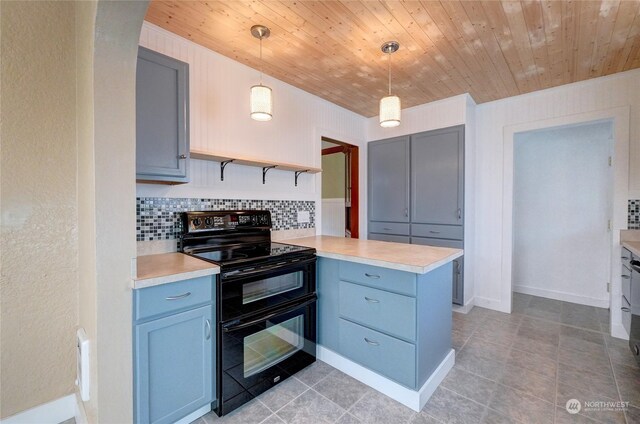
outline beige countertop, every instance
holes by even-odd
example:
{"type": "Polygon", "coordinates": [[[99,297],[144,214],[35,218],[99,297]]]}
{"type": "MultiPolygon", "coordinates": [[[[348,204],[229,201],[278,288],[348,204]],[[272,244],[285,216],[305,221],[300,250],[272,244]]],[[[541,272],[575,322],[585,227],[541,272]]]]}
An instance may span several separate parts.
{"type": "Polygon", "coordinates": [[[416,245],[356,239],[328,236],[316,236],[302,238],[283,240],[284,243],[316,248],[317,256],[359,263],[410,272],[418,274],[424,274],[449,262],[463,255],[463,250],[459,249],[416,245]]]}
{"type": "Polygon", "coordinates": [[[219,266],[181,253],[164,253],[137,257],[136,276],[133,280],[133,288],[138,289],[193,278],[210,275],[218,274],[220,270],[219,266]]]}
{"type": "Polygon", "coordinates": [[[640,241],[622,241],[622,246],[628,249],[635,255],[636,255],[640,256],[640,241]]]}

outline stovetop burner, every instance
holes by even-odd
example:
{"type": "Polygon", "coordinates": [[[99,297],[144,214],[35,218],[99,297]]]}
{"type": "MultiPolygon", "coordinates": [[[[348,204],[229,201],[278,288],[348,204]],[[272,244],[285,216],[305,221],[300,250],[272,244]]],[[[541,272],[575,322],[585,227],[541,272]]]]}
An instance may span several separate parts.
{"type": "Polygon", "coordinates": [[[315,249],[282,243],[271,242],[271,216],[269,211],[257,210],[246,210],[244,211],[221,211],[187,212],[182,215],[182,221],[181,248],[183,252],[198,258],[227,267],[245,263],[270,262],[305,254],[314,255],[315,249]]]}
{"type": "Polygon", "coordinates": [[[270,242],[268,243],[238,245],[231,247],[220,248],[214,247],[208,248],[204,247],[189,253],[194,256],[221,265],[238,262],[275,258],[284,255],[309,251],[311,250],[306,247],[270,242]]]}

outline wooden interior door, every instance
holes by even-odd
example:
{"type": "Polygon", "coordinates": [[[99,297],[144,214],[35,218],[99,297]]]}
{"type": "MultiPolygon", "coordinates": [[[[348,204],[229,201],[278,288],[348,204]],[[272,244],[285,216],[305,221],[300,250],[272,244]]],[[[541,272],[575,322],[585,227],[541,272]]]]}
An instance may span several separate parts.
{"type": "Polygon", "coordinates": [[[321,140],[336,144],[336,147],[322,149],[322,155],[337,154],[345,154],[345,237],[355,238],[359,238],[359,147],[323,137],[321,140]]]}

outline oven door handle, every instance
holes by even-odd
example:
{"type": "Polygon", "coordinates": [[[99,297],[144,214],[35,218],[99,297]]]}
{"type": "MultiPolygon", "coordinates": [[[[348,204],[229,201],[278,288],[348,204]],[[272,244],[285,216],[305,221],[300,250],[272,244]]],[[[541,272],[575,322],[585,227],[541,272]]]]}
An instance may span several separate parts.
{"type": "Polygon", "coordinates": [[[640,272],[640,261],[634,260],[633,259],[630,263],[631,268],[635,271],[638,272],[640,272]]]}
{"type": "Polygon", "coordinates": [[[315,255],[313,258],[279,262],[275,264],[261,268],[245,272],[238,270],[228,271],[221,274],[224,280],[228,280],[232,279],[243,278],[270,272],[281,269],[294,265],[297,267],[301,265],[306,265],[315,262],[316,258],[315,255]]]}
{"type": "Polygon", "coordinates": [[[313,303],[317,301],[317,295],[314,294],[313,296],[304,302],[295,304],[275,311],[266,315],[260,316],[260,317],[247,322],[241,322],[232,325],[222,326],[222,330],[226,333],[233,332],[245,328],[249,327],[256,324],[267,320],[276,316],[288,313],[306,306],[313,303]]]}

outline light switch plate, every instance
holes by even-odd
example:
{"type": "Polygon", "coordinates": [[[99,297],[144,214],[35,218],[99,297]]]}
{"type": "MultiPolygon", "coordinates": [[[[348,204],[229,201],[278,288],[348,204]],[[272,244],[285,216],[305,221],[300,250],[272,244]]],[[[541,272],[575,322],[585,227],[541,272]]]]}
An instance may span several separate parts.
{"type": "Polygon", "coordinates": [[[310,212],[308,211],[298,211],[297,214],[297,222],[300,223],[309,223],[310,221],[310,212]]]}

